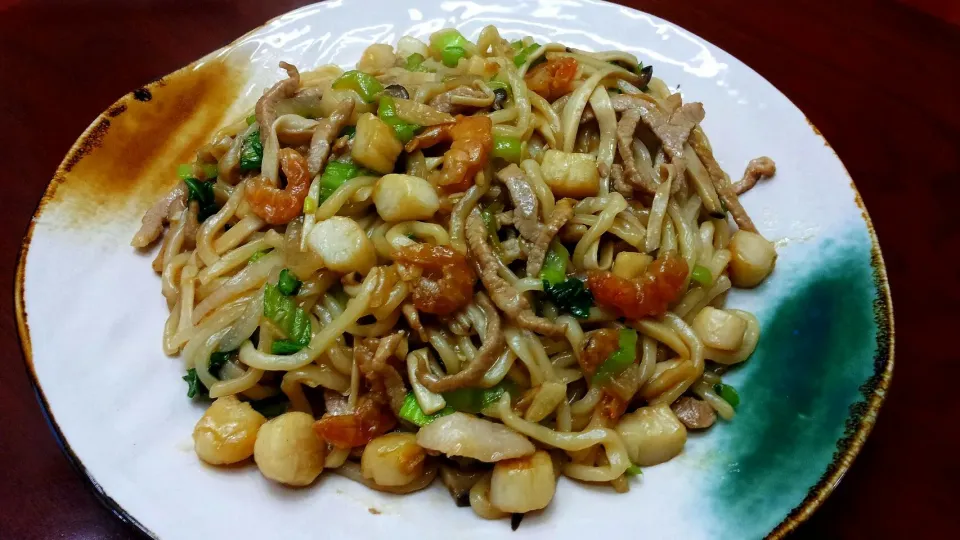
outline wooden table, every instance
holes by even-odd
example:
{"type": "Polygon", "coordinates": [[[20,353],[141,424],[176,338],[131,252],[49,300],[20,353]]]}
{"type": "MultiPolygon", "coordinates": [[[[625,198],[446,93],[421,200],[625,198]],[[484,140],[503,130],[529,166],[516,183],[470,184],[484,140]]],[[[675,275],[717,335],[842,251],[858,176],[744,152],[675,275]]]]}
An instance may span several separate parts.
{"type": "MultiPolygon", "coordinates": [[[[794,0],[788,2],[753,0],[631,0],[626,3],[676,23],[722,47],[766,77],[800,107],[829,140],[853,176],[872,215],[889,270],[895,305],[898,354],[893,387],[871,438],[835,494],[794,537],[801,538],[944,538],[954,535],[960,522],[955,505],[960,472],[956,457],[959,408],[955,388],[960,376],[960,355],[949,339],[956,334],[960,299],[955,258],[959,244],[953,199],[960,181],[960,26],[960,10],[952,0],[858,1],[794,0]]],[[[0,0],[0,165],[4,172],[0,194],[0,289],[11,292],[21,237],[43,190],[66,151],[89,122],[120,95],[214,50],[268,19],[306,2],[291,0],[69,0],[0,0]]],[[[47,426],[23,366],[11,302],[8,297],[0,309],[0,487],[0,538],[129,538],[138,534],[99,504],[81,476],[71,469],[47,426]]]]}

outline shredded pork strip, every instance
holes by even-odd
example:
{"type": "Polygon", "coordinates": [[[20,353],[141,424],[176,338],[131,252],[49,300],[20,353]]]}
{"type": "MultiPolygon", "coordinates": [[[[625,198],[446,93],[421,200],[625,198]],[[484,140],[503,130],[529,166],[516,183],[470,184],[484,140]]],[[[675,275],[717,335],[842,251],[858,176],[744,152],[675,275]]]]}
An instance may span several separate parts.
{"type": "Polygon", "coordinates": [[[526,271],[528,276],[538,276],[542,267],[549,245],[558,232],[573,216],[573,211],[576,201],[567,197],[557,202],[544,227],[542,227],[528,255],[526,271]]]}
{"type": "Polygon", "coordinates": [[[512,164],[495,173],[507,188],[515,208],[513,212],[514,224],[522,237],[532,242],[536,240],[540,229],[538,209],[539,204],[534,192],[521,169],[516,164],[512,164]]]}
{"type": "Polygon", "coordinates": [[[421,357],[418,369],[418,377],[421,383],[431,391],[436,393],[440,393],[471,386],[476,386],[490,368],[496,361],[505,345],[505,341],[496,307],[492,305],[485,295],[481,294],[476,296],[476,302],[483,312],[486,318],[486,327],[482,345],[473,359],[466,368],[455,374],[443,376],[439,378],[431,375],[425,360],[421,357]]]}
{"type": "Polygon", "coordinates": [[[699,103],[688,103],[677,108],[668,116],[663,113],[656,104],[643,99],[635,99],[633,108],[626,110],[621,117],[617,131],[618,147],[624,162],[624,171],[626,179],[649,193],[654,193],[657,187],[652,178],[647,178],[636,166],[632,147],[634,135],[638,124],[641,120],[661,141],[663,150],[677,169],[677,177],[682,179],[685,166],[683,155],[683,148],[692,131],[704,118],[703,106],[699,103]]]}
{"type": "Polygon", "coordinates": [[[486,237],[486,229],[478,209],[474,208],[467,219],[466,228],[467,243],[479,267],[481,280],[494,302],[509,318],[520,326],[547,335],[557,337],[564,335],[566,326],[551,322],[535,315],[526,297],[498,275],[496,256],[486,237]]]}
{"type": "Polygon", "coordinates": [[[167,195],[155,203],[145,214],[142,219],[142,225],[131,241],[132,246],[138,248],[144,248],[155,242],[162,232],[164,227],[170,220],[171,215],[183,210],[186,206],[188,191],[186,184],[181,181],[176,184],[167,195]]]}
{"type": "Polygon", "coordinates": [[[375,352],[361,355],[359,365],[360,370],[371,384],[377,385],[382,384],[386,392],[390,406],[394,413],[398,414],[403,404],[406,394],[406,389],[402,378],[394,366],[387,363],[390,358],[395,356],[405,337],[405,332],[400,331],[378,339],[374,338],[369,338],[364,342],[369,345],[376,344],[375,352]]]}
{"type": "Polygon", "coordinates": [[[296,67],[285,62],[280,62],[280,67],[287,72],[288,78],[280,81],[266,91],[258,101],[255,108],[255,115],[260,128],[260,134],[261,142],[266,146],[268,133],[278,116],[277,106],[280,101],[295,96],[300,84],[300,75],[296,67]]]}
{"type": "Polygon", "coordinates": [[[757,232],[756,228],[737,196],[727,177],[723,172],[715,158],[705,136],[699,127],[691,130],[690,144],[705,167],[713,183],[722,202],[740,229],[752,232],[757,232]]]}
{"type": "Polygon", "coordinates": [[[340,102],[328,118],[320,122],[314,131],[310,143],[307,158],[308,172],[312,178],[320,173],[330,155],[333,142],[351,117],[354,107],[354,101],[346,99],[340,102]]]}

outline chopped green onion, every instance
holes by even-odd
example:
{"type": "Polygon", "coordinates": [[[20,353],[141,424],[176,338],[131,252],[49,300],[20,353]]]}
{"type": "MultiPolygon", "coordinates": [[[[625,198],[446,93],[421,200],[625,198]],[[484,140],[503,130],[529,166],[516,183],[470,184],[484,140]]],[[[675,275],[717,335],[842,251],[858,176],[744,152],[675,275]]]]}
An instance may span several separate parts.
{"type": "Polygon", "coordinates": [[[460,32],[454,29],[446,29],[434,33],[430,38],[430,47],[435,55],[446,49],[452,47],[456,47],[466,49],[470,48],[471,44],[460,32]]]}
{"type": "Polygon", "coordinates": [[[619,348],[610,355],[598,368],[593,377],[593,383],[601,383],[617,375],[634,363],[636,359],[637,331],[633,329],[621,328],[619,332],[619,348]]]}
{"type": "Polygon", "coordinates": [[[193,164],[180,164],[177,168],[177,174],[180,179],[184,180],[188,178],[194,178],[195,176],[193,172],[193,164]]]}
{"type": "Polygon", "coordinates": [[[494,135],[494,144],[492,153],[493,157],[500,158],[513,163],[519,163],[522,159],[523,150],[521,139],[514,137],[494,135]]]}
{"type": "Polygon", "coordinates": [[[709,269],[703,266],[699,265],[695,265],[691,273],[691,279],[702,285],[709,285],[713,282],[712,275],[709,269]]]}
{"type": "Polygon", "coordinates": [[[260,169],[262,163],[263,151],[262,143],[260,139],[260,135],[258,130],[254,130],[245,138],[242,144],[240,154],[240,168],[242,172],[246,172],[260,169]]]}
{"type": "Polygon", "coordinates": [[[735,408],[740,404],[740,398],[738,393],[734,387],[723,383],[718,383],[713,386],[714,391],[725,401],[735,408]]]}
{"type": "Polygon", "coordinates": [[[256,115],[252,114],[246,118],[246,124],[249,126],[257,122],[256,115]]]}
{"type": "Polygon", "coordinates": [[[187,185],[188,191],[188,200],[198,202],[198,221],[203,221],[208,217],[216,213],[219,209],[215,201],[213,189],[214,182],[206,182],[193,178],[186,178],[182,181],[187,185]]]}
{"type": "Polygon", "coordinates": [[[575,318],[584,319],[589,316],[590,308],[593,304],[593,295],[584,285],[583,281],[575,277],[568,277],[560,283],[552,284],[548,280],[543,281],[544,291],[549,299],[555,304],[558,309],[571,313],[575,318]]]}
{"type": "Polygon", "coordinates": [[[629,476],[642,476],[643,473],[641,468],[637,465],[632,465],[624,472],[629,476]]]}
{"type": "Polygon", "coordinates": [[[381,83],[371,75],[357,70],[352,70],[346,72],[335,80],[331,87],[338,90],[354,90],[365,101],[369,103],[373,101],[377,95],[383,91],[383,87],[381,83]]]}
{"type": "Polygon", "coordinates": [[[555,238],[551,243],[543,264],[539,277],[552,285],[556,285],[562,282],[566,279],[566,268],[569,262],[569,251],[555,238]]]}
{"type": "Polygon", "coordinates": [[[441,58],[442,62],[445,66],[453,68],[457,66],[460,60],[466,57],[467,52],[464,48],[456,46],[444,48],[441,52],[441,58]]]}
{"type": "Polygon", "coordinates": [[[213,179],[217,177],[219,172],[218,167],[216,163],[205,163],[198,165],[205,180],[209,180],[213,179]]]}
{"type": "Polygon", "coordinates": [[[287,296],[291,296],[297,294],[302,284],[302,283],[289,269],[285,268],[279,274],[277,287],[281,293],[287,296]]]}
{"type": "Polygon", "coordinates": [[[268,248],[257,252],[252,255],[248,260],[248,264],[253,263],[257,261],[267,254],[272,251],[272,248],[268,248]]]}
{"type": "Polygon", "coordinates": [[[310,214],[315,212],[318,207],[318,203],[316,198],[308,195],[304,202],[303,210],[304,214],[310,214]]]}
{"type": "Polygon", "coordinates": [[[320,178],[320,186],[319,203],[325,200],[331,195],[343,184],[348,180],[359,176],[361,170],[356,164],[337,161],[334,161],[327,164],[320,178]]]}
{"type": "Polygon", "coordinates": [[[519,51],[523,49],[524,45],[522,40],[516,40],[510,43],[510,44],[513,49],[519,51]]]}
{"type": "Polygon", "coordinates": [[[529,56],[535,52],[540,48],[540,44],[534,43],[519,51],[514,58],[514,62],[515,66],[519,68],[525,64],[529,56]]]}
{"type": "Polygon", "coordinates": [[[409,392],[406,396],[403,404],[398,414],[400,418],[408,421],[420,427],[422,427],[441,417],[456,412],[453,408],[448,406],[438,412],[428,415],[421,408],[413,392],[409,392]]]}
{"type": "Polygon", "coordinates": [[[403,143],[409,142],[421,128],[419,125],[406,122],[397,116],[395,98],[385,95],[381,97],[378,109],[378,117],[385,123],[392,128],[398,140],[403,143]]]}
{"type": "Polygon", "coordinates": [[[422,54],[418,53],[414,53],[407,57],[405,63],[404,68],[409,71],[426,71],[422,65],[425,60],[425,58],[422,54]]]}

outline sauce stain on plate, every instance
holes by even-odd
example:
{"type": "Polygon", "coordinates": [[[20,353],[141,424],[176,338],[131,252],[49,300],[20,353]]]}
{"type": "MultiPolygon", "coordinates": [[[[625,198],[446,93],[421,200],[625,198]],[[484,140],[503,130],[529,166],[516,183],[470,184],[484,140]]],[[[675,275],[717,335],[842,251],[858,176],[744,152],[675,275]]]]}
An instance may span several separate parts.
{"type": "Polygon", "coordinates": [[[72,218],[70,225],[90,226],[90,220],[116,219],[116,212],[136,214],[143,211],[153,198],[160,196],[177,182],[176,168],[178,164],[193,161],[197,149],[204,145],[225,121],[226,106],[236,100],[246,81],[243,71],[219,59],[214,59],[167,76],[121,98],[94,122],[61,165],[45,199],[46,204],[67,205],[63,214],[72,218]],[[150,100],[142,99],[144,92],[149,92],[150,100]]]}

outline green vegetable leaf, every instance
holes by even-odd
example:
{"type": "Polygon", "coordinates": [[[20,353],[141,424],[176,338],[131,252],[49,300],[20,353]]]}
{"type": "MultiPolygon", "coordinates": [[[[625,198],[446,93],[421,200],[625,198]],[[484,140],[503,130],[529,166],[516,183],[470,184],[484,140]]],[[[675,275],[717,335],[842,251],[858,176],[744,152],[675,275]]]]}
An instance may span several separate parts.
{"type": "Polygon", "coordinates": [[[449,406],[435,413],[428,415],[421,408],[413,392],[409,392],[406,396],[403,404],[398,414],[400,418],[408,421],[420,427],[422,427],[441,417],[455,412],[454,408],[449,406]]]}
{"type": "Polygon", "coordinates": [[[257,252],[252,255],[248,260],[248,264],[256,262],[264,256],[272,251],[272,248],[268,248],[257,252]]]}
{"type": "Polygon", "coordinates": [[[215,352],[211,354],[208,366],[208,371],[215,377],[219,379],[220,378],[219,374],[221,369],[236,351],[228,351],[226,352],[215,352]]]}
{"type": "Polygon", "coordinates": [[[593,377],[593,382],[596,384],[604,382],[617,375],[636,361],[636,347],[638,338],[637,331],[633,329],[621,328],[619,334],[618,349],[611,354],[598,368],[593,377]]]}
{"type": "Polygon", "coordinates": [[[267,418],[270,419],[285,413],[290,405],[289,401],[282,393],[278,395],[259,400],[249,402],[252,408],[267,418]]]}
{"type": "Polygon", "coordinates": [[[249,126],[257,122],[256,115],[254,114],[249,115],[245,120],[247,125],[249,126]]]}
{"type": "Polygon", "coordinates": [[[355,164],[337,161],[334,161],[327,164],[320,178],[320,202],[324,201],[329,197],[345,182],[360,175],[361,169],[355,164]]]}
{"type": "Polygon", "coordinates": [[[713,281],[712,275],[709,269],[703,266],[699,265],[695,265],[691,273],[691,279],[702,285],[710,285],[713,281]]]}
{"type": "Polygon", "coordinates": [[[286,324],[286,320],[291,317],[296,305],[292,299],[282,294],[276,285],[266,284],[264,292],[264,315],[282,326],[286,324]]]}
{"type": "Polygon", "coordinates": [[[593,295],[584,285],[580,279],[573,277],[569,277],[557,284],[552,284],[548,281],[544,279],[544,291],[547,295],[560,310],[568,312],[578,318],[583,319],[588,317],[590,308],[593,304],[593,295]]]}
{"type": "Polygon", "coordinates": [[[723,383],[719,383],[714,385],[713,389],[719,396],[735,408],[740,404],[740,397],[736,389],[732,386],[723,383]]]}
{"type": "Polygon", "coordinates": [[[194,367],[188,370],[186,375],[181,378],[188,383],[187,397],[192,399],[198,397],[205,400],[208,396],[206,388],[200,380],[194,367]]]}
{"type": "Polygon", "coordinates": [[[263,147],[260,138],[259,130],[254,130],[245,138],[242,144],[240,154],[240,170],[243,172],[258,170],[261,168],[263,153],[263,147]]]}
{"type": "Polygon", "coordinates": [[[289,269],[285,268],[280,273],[278,280],[278,288],[281,293],[287,296],[291,296],[298,293],[302,283],[289,269]]]}
{"type": "Polygon", "coordinates": [[[637,465],[632,465],[624,472],[629,476],[642,476],[643,473],[641,468],[637,465]]]}
{"type": "Polygon", "coordinates": [[[566,268],[569,262],[569,252],[556,238],[550,243],[550,248],[545,257],[544,263],[539,277],[552,285],[556,285],[562,282],[566,279],[566,268]]]}
{"type": "Polygon", "coordinates": [[[338,136],[341,137],[347,135],[351,139],[355,138],[356,132],[356,126],[345,126],[340,132],[338,136]]]}
{"type": "Polygon", "coordinates": [[[277,340],[271,343],[271,353],[275,355],[289,355],[300,351],[304,347],[299,344],[291,340],[277,340]]]}
{"type": "Polygon", "coordinates": [[[480,388],[462,388],[444,393],[443,396],[448,405],[457,411],[478,414],[488,407],[498,402],[502,395],[506,392],[514,390],[512,383],[504,381],[493,387],[484,389],[480,388]]]}
{"type": "Polygon", "coordinates": [[[271,349],[272,354],[292,354],[302,349],[308,345],[312,337],[312,328],[309,317],[305,310],[297,306],[293,298],[283,294],[278,286],[266,284],[264,294],[264,315],[274,321],[287,335],[287,339],[273,341],[271,349]]]}
{"type": "Polygon", "coordinates": [[[208,217],[216,213],[219,209],[215,201],[213,189],[214,182],[206,182],[193,178],[185,178],[184,181],[188,189],[188,200],[197,202],[199,207],[198,216],[198,221],[203,221],[208,217]]]}

